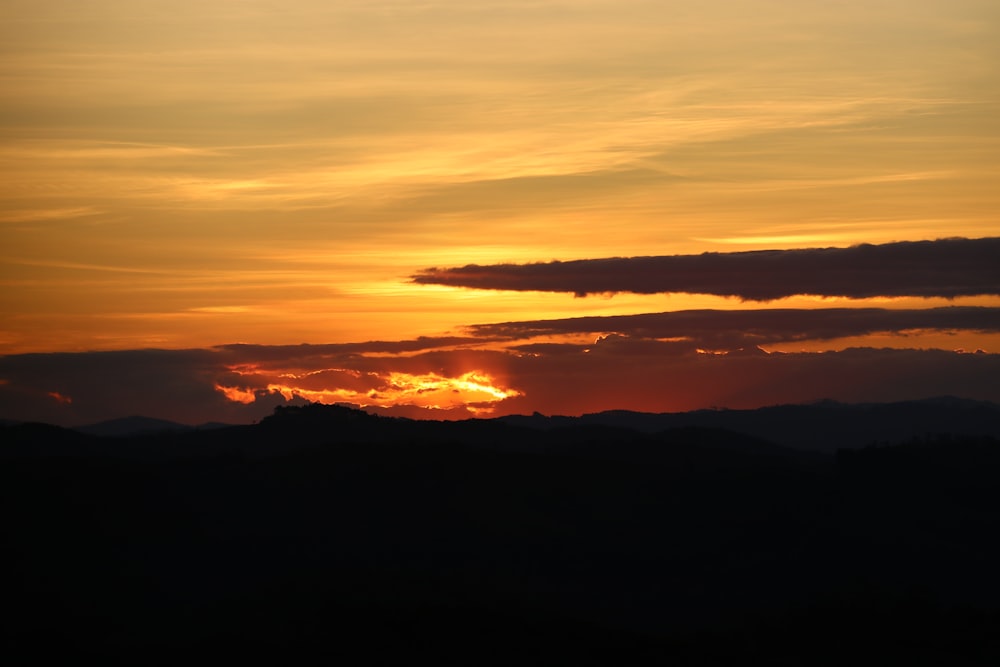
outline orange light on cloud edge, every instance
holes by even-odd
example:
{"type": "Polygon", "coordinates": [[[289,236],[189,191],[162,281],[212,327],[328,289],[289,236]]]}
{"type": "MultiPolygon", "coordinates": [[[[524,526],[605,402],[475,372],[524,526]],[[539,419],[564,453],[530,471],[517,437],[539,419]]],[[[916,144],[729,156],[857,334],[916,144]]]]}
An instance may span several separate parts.
{"type": "Polygon", "coordinates": [[[286,384],[269,383],[265,389],[258,390],[216,384],[214,388],[231,401],[246,404],[255,402],[259,394],[280,394],[288,401],[298,398],[325,404],[348,403],[364,408],[371,407],[384,408],[406,406],[435,410],[447,410],[464,407],[472,415],[491,414],[496,404],[505,399],[523,395],[521,391],[501,386],[490,374],[475,369],[453,378],[434,373],[414,374],[392,371],[382,378],[382,385],[366,392],[343,388],[310,389],[286,384]]]}
{"type": "Polygon", "coordinates": [[[256,402],[256,392],[251,389],[244,389],[237,387],[230,387],[221,385],[216,382],[215,389],[220,392],[230,401],[243,404],[250,404],[256,402]]]}
{"type": "Polygon", "coordinates": [[[73,403],[73,400],[71,396],[68,396],[56,391],[53,391],[46,394],[53,399],[58,403],[65,405],[69,405],[73,403]]]}
{"type": "MultiPolygon", "coordinates": [[[[498,344],[486,343],[478,349],[459,351],[448,348],[444,356],[454,359],[454,353],[473,356],[448,371],[415,359],[411,354],[374,353],[361,368],[350,368],[339,362],[333,363],[322,354],[315,365],[298,357],[261,363],[246,361],[225,366],[229,379],[220,378],[213,386],[228,402],[245,406],[269,404],[278,396],[288,402],[297,400],[326,404],[349,404],[363,409],[388,410],[410,417],[457,419],[529,411],[542,406],[554,413],[622,408],[617,399],[601,393],[600,401],[595,403],[582,394],[570,392],[579,403],[563,405],[550,399],[551,386],[537,382],[538,368],[556,367],[559,376],[574,351],[587,357],[595,354],[603,359],[620,356],[624,369],[637,351],[652,356],[648,362],[690,370],[680,357],[734,357],[833,352],[857,348],[889,350],[997,350],[998,333],[970,331],[906,330],[828,339],[808,339],[740,345],[695,345],[692,339],[681,337],[647,339],[620,332],[527,335],[512,342],[498,344]],[[497,355],[510,361],[521,360],[518,371],[498,373],[479,369],[504,367],[497,355]]],[[[603,361],[582,362],[599,375],[608,371],[603,361]]],[[[671,402],[642,403],[650,410],[674,408],[671,402]]],[[[663,398],[663,386],[653,393],[663,398]]],[[[646,400],[640,396],[632,396],[631,401],[646,400]]]]}

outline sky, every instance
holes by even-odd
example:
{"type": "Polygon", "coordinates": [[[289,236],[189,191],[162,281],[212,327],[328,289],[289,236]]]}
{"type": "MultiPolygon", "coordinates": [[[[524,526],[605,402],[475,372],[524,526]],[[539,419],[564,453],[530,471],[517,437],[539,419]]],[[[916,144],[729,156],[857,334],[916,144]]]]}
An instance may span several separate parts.
{"type": "Polygon", "coordinates": [[[1000,277],[997,272],[1000,196],[1000,5],[993,0],[849,0],[795,3],[773,0],[537,0],[533,1],[231,0],[4,0],[0,10],[0,417],[76,425],[135,413],[187,422],[253,421],[285,402],[345,402],[392,414],[438,418],[629,409],[668,411],[820,400],[881,401],[949,394],[1000,402],[1000,277]]]}

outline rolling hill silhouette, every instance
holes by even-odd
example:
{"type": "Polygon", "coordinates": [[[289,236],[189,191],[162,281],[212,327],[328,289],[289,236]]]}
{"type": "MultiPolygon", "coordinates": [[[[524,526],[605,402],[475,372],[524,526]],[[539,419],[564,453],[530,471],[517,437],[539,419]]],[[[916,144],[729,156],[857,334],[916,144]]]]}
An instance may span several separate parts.
{"type": "MultiPolygon", "coordinates": [[[[314,405],[280,409],[257,425],[105,438],[33,423],[2,426],[0,479],[9,586],[2,603],[13,620],[4,627],[6,654],[65,660],[91,657],[114,663],[173,664],[192,661],[397,663],[422,658],[453,664],[718,664],[760,660],[776,664],[910,663],[921,664],[993,664],[1000,656],[1000,550],[995,537],[1000,526],[1000,442],[990,419],[981,433],[969,433],[968,414],[995,414],[996,406],[941,400],[922,408],[937,415],[913,426],[960,424],[964,429],[928,431],[873,445],[920,410],[920,403],[889,406],[793,405],[749,414],[709,411],[701,417],[721,416],[716,424],[669,424],[660,416],[609,413],[572,420],[539,416],[458,422],[425,422],[374,416],[347,407],[314,405]],[[790,447],[732,427],[735,416],[748,422],[825,413],[833,420],[862,414],[835,457],[824,433],[790,447]]],[[[807,432],[805,417],[793,425],[771,425],[772,432],[807,432]]]]}

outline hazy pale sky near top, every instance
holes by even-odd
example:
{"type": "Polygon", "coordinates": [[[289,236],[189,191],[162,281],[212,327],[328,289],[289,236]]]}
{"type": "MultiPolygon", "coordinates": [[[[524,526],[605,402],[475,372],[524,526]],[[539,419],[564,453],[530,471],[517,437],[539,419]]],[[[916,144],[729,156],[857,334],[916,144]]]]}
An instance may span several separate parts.
{"type": "Polygon", "coordinates": [[[264,1],[6,0],[0,7],[0,192],[1,350],[8,352],[190,346],[239,341],[268,343],[348,341],[436,333],[474,322],[740,305],[716,297],[627,295],[579,300],[569,295],[480,292],[408,283],[408,276],[428,266],[817,246],[997,234],[1000,190],[1000,5],[992,0],[740,1],[591,0],[511,2],[264,1]]]}

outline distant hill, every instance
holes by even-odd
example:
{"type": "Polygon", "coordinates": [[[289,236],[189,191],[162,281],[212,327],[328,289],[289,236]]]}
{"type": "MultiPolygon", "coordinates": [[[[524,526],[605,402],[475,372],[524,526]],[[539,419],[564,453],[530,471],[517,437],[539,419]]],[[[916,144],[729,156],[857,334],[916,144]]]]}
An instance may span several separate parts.
{"type": "Polygon", "coordinates": [[[208,430],[226,428],[233,425],[219,422],[210,422],[196,426],[189,425],[166,420],[141,416],[129,416],[76,427],[72,429],[82,433],[104,437],[124,437],[170,433],[178,433],[196,430],[208,430]]]}
{"type": "Polygon", "coordinates": [[[191,430],[195,427],[170,421],[140,416],[130,416],[77,427],[73,429],[80,432],[103,437],[120,437],[171,432],[181,432],[191,430]]]}
{"type": "Polygon", "coordinates": [[[898,442],[917,437],[947,433],[962,435],[1000,437],[1000,406],[993,403],[949,397],[939,397],[930,399],[889,403],[847,404],[831,401],[797,405],[785,405],[745,410],[703,410],[681,413],[650,414],[627,411],[610,411],[574,417],[546,416],[541,415],[500,417],[504,423],[535,429],[550,429],[582,424],[621,427],[649,433],[675,428],[696,427],[718,428],[742,433],[791,448],[832,453],[839,449],[862,447],[875,442],[898,442]]]}
{"type": "MultiPolygon", "coordinates": [[[[102,452],[114,447],[138,455],[166,458],[238,450],[257,455],[271,455],[330,442],[376,442],[429,441],[465,443],[475,447],[540,452],[573,446],[579,454],[586,450],[581,443],[616,443],[615,449],[601,449],[603,457],[625,457],[624,442],[659,442],[698,441],[703,449],[726,445],[731,451],[783,452],[786,457],[790,450],[827,454],[877,443],[892,443],[941,434],[1000,437],[1000,405],[945,396],[926,400],[867,404],[845,404],[832,401],[741,410],[720,409],[658,414],[617,410],[574,417],[534,415],[451,421],[420,420],[374,415],[348,406],[319,404],[280,407],[256,425],[236,426],[214,423],[195,427],[166,420],[134,416],[77,427],[72,432],[118,441],[116,445],[104,443],[102,452]],[[144,446],[137,449],[131,445],[141,440],[144,446]]],[[[67,433],[45,435],[36,427],[20,431],[15,421],[0,425],[9,435],[17,432],[20,448],[33,438],[40,454],[52,443],[73,439],[67,433]]]]}

